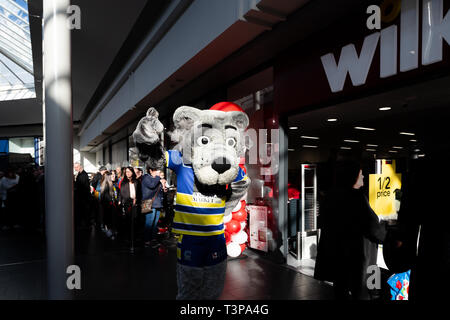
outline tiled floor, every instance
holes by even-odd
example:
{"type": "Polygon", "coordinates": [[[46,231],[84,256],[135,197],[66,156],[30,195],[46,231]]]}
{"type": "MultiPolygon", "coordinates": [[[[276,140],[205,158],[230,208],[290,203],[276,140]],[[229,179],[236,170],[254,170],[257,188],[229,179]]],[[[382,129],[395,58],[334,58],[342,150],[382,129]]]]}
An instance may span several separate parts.
{"type": "MultiPolygon", "coordinates": [[[[177,289],[175,273],[176,261],[176,243],[173,239],[163,240],[164,252],[157,248],[140,249],[131,255],[127,247],[112,243],[101,234],[88,230],[78,238],[76,262],[81,267],[82,279],[82,290],[77,291],[75,299],[135,299],[170,300],[175,299],[177,289]]],[[[258,300],[262,299],[279,300],[313,300],[332,299],[332,289],[329,285],[322,283],[282,265],[271,261],[254,251],[247,249],[240,258],[229,260],[224,291],[220,299],[225,300],[258,300]]],[[[43,237],[38,234],[16,230],[8,232],[0,232],[0,299],[46,299],[46,278],[45,243],[43,237]]]]}

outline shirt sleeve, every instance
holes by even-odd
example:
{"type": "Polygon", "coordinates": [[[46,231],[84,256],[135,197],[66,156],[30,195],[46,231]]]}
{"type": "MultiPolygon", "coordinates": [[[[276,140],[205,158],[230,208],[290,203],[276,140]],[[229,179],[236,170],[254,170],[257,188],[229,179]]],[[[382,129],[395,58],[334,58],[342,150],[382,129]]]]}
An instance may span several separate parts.
{"type": "Polygon", "coordinates": [[[166,162],[166,167],[175,171],[176,173],[178,170],[182,165],[183,164],[182,155],[178,150],[169,150],[165,152],[166,162]]]}

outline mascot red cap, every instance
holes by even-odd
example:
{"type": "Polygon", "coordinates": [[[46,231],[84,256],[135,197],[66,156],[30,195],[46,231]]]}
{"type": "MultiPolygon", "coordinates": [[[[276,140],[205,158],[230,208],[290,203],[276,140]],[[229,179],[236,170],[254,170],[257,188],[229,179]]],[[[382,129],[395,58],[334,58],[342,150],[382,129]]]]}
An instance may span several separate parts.
{"type": "Polygon", "coordinates": [[[229,102],[221,102],[217,103],[210,108],[210,110],[214,110],[227,112],[234,111],[239,111],[244,112],[244,111],[239,105],[229,102]]]}
{"type": "MultiPolygon", "coordinates": [[[[236,111],[244,112],[244,110],[238,105],[234,103],[230,102],[221,102],[214,104],[210,109],[210,110],[214,110],[227,112],[236,111]]],[[[247,173],[245,166],[244,167],[245,162],[245,158],[241,158],[240,161],[240,167],[245,171],[243,172],[247,173]]]]}

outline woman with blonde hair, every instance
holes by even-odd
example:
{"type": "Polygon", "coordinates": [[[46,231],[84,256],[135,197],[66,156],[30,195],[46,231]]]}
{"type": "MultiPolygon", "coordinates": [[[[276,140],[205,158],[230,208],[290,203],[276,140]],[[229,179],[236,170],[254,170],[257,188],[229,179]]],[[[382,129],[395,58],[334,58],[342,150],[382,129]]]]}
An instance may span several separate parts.
{"type": "Polygon", "coordinates": [[[113,238],[115,235],[115,219],[113,210],[114,206],[118,199],[118,194],[116,189],[113,183],[112,176],[111,172],[107,171],[103,176],[100,183],[100,214],[100,220],[102,229],[106,234],[109,237],[113,238]]]}

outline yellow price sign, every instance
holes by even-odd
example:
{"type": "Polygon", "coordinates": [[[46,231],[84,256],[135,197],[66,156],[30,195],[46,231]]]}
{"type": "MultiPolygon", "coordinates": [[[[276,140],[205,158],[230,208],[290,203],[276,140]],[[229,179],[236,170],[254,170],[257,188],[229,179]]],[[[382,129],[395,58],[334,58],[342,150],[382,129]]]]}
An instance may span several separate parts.
{"type": "Polygon", "coordinates": [[[382,174],[369,174],[369,203],[374,212],[383,219],[395,219],[397,216],[397,212],[395,203],[396,199],[395,197],[396,191],[401,189],[401,174],[396,172],[396,164],[395,160],[381,160],[382,165],[381,170],[382,174]]]}

